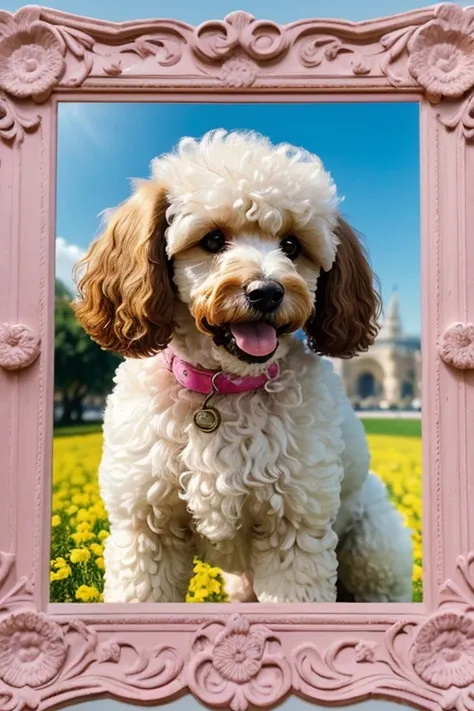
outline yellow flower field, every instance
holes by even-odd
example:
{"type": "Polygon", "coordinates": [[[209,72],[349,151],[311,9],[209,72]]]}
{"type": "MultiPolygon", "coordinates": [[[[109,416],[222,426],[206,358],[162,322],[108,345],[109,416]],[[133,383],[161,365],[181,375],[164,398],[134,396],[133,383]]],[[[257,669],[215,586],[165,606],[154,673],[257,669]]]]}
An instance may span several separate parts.
{"type": "MultiPolygon", "coordinates": [[[[107,515],[99,495],[97,473],[101,453],[102,437],[100,433],[56,437],[54,441],[51,560],[50,575],[50,598],[52,602],[97,602],[102,600],[104,563],[103,544],[108,535],[107,515]]],[[[413,601],[422,600],[421,475],[421,439],[417,437],[385,435],[368,436],[372,457],[372,468],[381,476],[398,508],[403,514],[406,524],[413,532],[415,556],[413,576],[413,601]]],[[[227,600],[220,571],[196,559],[187,597],[188,602],[222,602],[227,600]]]]}

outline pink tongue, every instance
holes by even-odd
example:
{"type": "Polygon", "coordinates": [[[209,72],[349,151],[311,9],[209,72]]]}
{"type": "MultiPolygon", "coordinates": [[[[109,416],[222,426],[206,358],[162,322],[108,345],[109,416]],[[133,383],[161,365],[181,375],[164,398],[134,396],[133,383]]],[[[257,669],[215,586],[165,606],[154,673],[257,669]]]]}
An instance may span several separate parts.
{"type": "Polygon", "coordinates": [[[277,338],[275,328],[269,324],[262,322],[249,322],[245,323],[236,323],[230,325],[230,329],[234,337],[238,347],[244,352],[250,355],[257,356],[264,356],[273,352],[277,346],[277,338]]]}

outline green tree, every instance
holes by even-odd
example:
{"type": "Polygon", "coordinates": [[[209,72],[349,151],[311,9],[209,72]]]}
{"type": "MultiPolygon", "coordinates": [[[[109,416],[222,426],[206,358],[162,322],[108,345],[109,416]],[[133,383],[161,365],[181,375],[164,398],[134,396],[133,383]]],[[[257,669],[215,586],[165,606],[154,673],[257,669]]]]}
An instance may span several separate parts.
{"type": "Polygon", "coordinates": [[[82,422],[84,401],[86,396],[104,396],[110,391],[114,372],[121,359],[118,355],[102,350],[85,332],[77,320],[71,307],[72,295],[61,281],[56,278],[55,285],[55,338],[54,373],[55,393],[61,397],[62,410],[61,423],[66,425],[72,421],[82,422]]]}

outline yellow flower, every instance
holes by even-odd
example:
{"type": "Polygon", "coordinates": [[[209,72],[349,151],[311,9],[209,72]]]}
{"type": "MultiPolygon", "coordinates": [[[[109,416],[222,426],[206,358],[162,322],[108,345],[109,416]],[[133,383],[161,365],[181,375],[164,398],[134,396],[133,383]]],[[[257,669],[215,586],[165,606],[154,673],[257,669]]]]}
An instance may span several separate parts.
{"type": "Polygon", "coordinates": [[[91,555],[89,550],[85,548],[81,548],[77,549],[73,549],[70,554],[70,559],[72,563],[86,562],[90,559],[91,555]]]}
{"type": "Polygon", "coordinates": [[[414,494],[410,492],[405,494],[402,500],[403,506],[404,506],[411,511],[416,511],[419,507],[419,502],[418,498],[414,494]]]}
{"type": "Polygon", "coordinates": [[[58,495],[58,493],[54,493],[52,499],[52,507],[53,511],[57,510],[62,508],[64,504],[63,497],[63,495],[58,495]]]}
{"type": "Polygon", "coordinates": [[[96,587],[94,586],[81,585],[77,590],[75,594],[76,599],[81,600],[84,602],[98,601],[100,597],[100,594],[96,587]]]}
{"type": "Polygon", "coordinates": [[[76,526],[76,530],[79,532],[83,532],[90,531],[90,523],[86,521],[82,521],[76,526]]]}
{"type": "Polygon", "coordinates": [[[103,570],[105,569],[104,558],[102,557],[97,557],[95,561],[96,564],[99,569],[103,570]]]}
{"type": "Polygon", "coordinates": [[[50,580],[53,581],[62,580],[67,579],[70,575],[72,571],[69,565],[64,565],[66,566],[61,567],[55,572],[51,572],[50,575],[50,580]]]}
{"type": "Polygon", "coordinates": [[[206,598],[208,593],[206,589],[205,588],[201,588],[195,592],[193,596],[187,595],[186,600],[188,602],[204,602],[206,598]]]}
{"type": "Polygon", "coordinates": [[[61,517],[58,515],[53,515],[51,521],[51,523],[52,527],[56,527],[60,525],[61,523],[61,517]]]}
{"type": "Polygon", "coordinates": [[[416,581],[421,581],[423,576],[423,572],[421,567],[417,564],[415,564],[413,570],[413,579],[416,581]]]}
{"type": "Polygon", "coordinates": [[[88,505],[89,503],[89,496],[85,494],[74,494],[72,497],[72,503],[83,507],[88,505]]]}
{"type": "Polygon", "coordinates": [[[207,585],[207,579],[201,574],[197,575],[195,575],[190,581],[189,586],[189,590],[196,591],[200,589],[205,588],[207,585]]]}
{"type": "MultiPolygon", "coordinates": [[[[109,536],[106,510],[100,495],[97,476],[102,450],[102,434],[97,433],[54,438],[53,475],[53,505],[52,516],[60,516],[61,526],[52,527],[51,556],[51,570],[54,580],[62,580],[56,574],[65,567],[65,576],[72,567],[73,571],[59,586],[51,582],[51,601],[58,602],[75,599],[87,602],[98,602],[103,600],[100,580],[102,576],[103,554],[99,547],[109,536]],[[70,550],[64,548],[64,538],[61,534],[66,526],[70,527],[69,535],[97,533],[95,538],[84,540],[69,539],[70,550]],[[95,565],[72,565],[72,561],[85,562],[94,560],[95,565]],[[66,562],[71,557],[70,565],[66,562]]],[[[392,500],[402,515],[405,522],[413,531],[412,539],[414,552],[413,583],[414,594],[417,600],[421,599],[423,585],[422,570],[422,473],[421,438],[389,435],[368,435],[369,448],[372,456],[372,468],[387,486],[392,500]]],[[[225,601],[226,597],[219,569],[208,565],[203,561],[195,558],[194,565],[195,570],[189,586],[186,601],[200,603],[212,600],[225,601]]]]}
{"type": "Polygon", "coordinates": [[[195,558],[194,561],[194,566],[193,570],[196,575],[199,575],[207,572],[208,566],[208,565],[200,561],[199,559],[195,558]]]}
{"type": "Polygon", "coordinates": [[[395,497],[400,498],[404,495],[405,491],[405,489],[403,485],[399,480],[395,480],[392,485],[393,492],[395,497]]]}
{"type": "Polygon", "coordinates": [[[90,516],[89,511],[83,508],[81,508],[77,513],[76,517],[78,522],[89,522],[90,520],[90,516]]]}
{"type": "Polygon", "coordinates": [[[94,505],[89,508],[89,513],[97,518],[102,519],[106,518],[107,514],[105,510],[105,508],[102,502],[96,502],[94,505]]]}
{"type": "Polygon", "coordinates": [[[212,578],[210,578],[208,584],[208,590],[210,594],[214,593],[219,594],[221,591],[221,587],[220,583],[216,580],[212,578]]]}
{"type": "Polygon", "coordinates": [[[94,538],[94,534],[89,531],[86,531],[82,532],[78,532],[70,535],[71,538],[75,543],[77,545],[81,543],[85,543],[93,539],[94,538]]]}
{"type": "Polygon", "coordinates": [[[81,474],[77,473],[78,474],[73,474],[70,478],[70,483],[75,486],[79,486],[81,487],[85,485],[86,481],[85,477],[81,474]]]}

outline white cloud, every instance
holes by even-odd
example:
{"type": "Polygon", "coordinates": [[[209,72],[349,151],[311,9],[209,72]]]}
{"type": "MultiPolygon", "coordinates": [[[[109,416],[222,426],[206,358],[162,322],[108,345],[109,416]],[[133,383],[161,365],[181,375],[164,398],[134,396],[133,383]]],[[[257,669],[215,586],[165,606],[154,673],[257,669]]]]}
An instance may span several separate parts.
{"type": "Polygon", "coordinates": [[[63,237],[56,237],[56,277],[75,295],[77,291],[73,278],[73,268],[82,256],[86,253],[76,245],[68,243],[63,237]]]}

